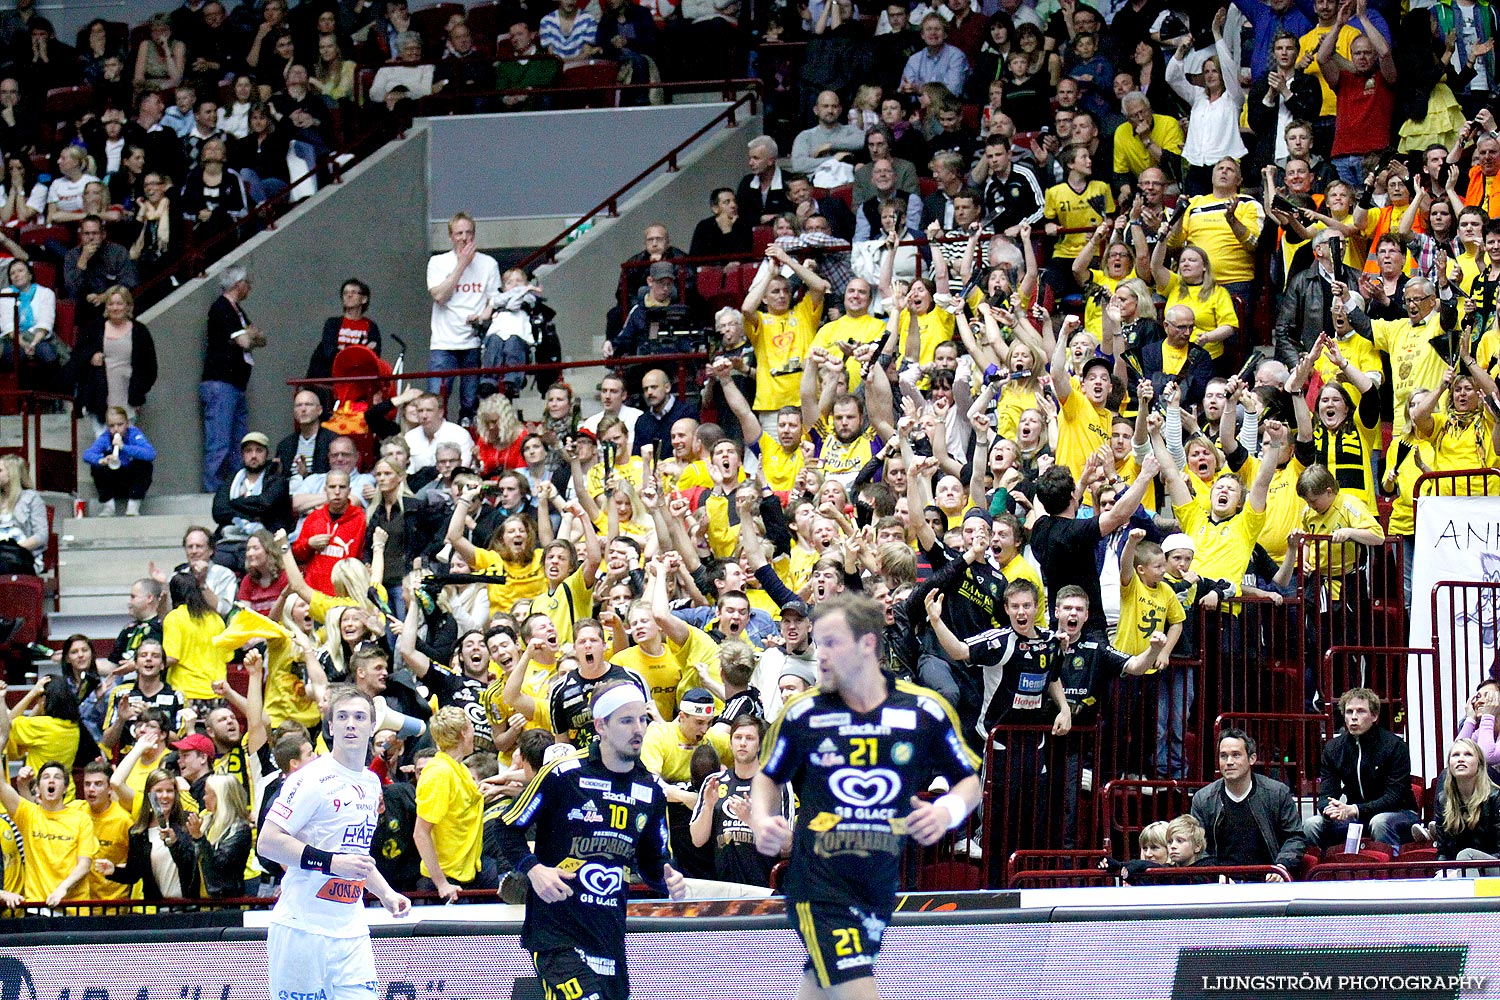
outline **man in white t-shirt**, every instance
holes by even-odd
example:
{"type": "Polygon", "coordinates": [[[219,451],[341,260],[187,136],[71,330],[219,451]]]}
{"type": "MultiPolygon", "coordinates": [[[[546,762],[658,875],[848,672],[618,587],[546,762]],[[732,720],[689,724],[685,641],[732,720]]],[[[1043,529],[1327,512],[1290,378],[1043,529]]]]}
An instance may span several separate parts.
{"type": "MultiPolygon", "coordinates": [[[[487,327],[492,314],[491,297],[500,290],[500,269],[492,256],[476,252],[475,223],[467,213],[460,212],[450,219],[447,230],[454,250],[431,257],[427,270],[427,285],[433,301],[429,353],[429,370],[444,371],[478,367],[480,362],[481,330],[487,327]]],[[[466,422],[473,419],[478,403],[478,383],[476,375],[460,376],[460,419],[466,422]]],[[[442,393],[449,379],[433,378],[428,388],[432,393],[442,393]]]]}
{"type": "Polygon", "coordinates": [[[268,927],[267,944],[271,997],[321,997],[331,1000],[374,998],[378,982],[362,895],[367,887],[390,913],[399,917],[409,913],[410,901],[390,887],[368,852],[377,828],[382,791],[379,778],[364,766],[376,723],[373,699],[350,685],[335,687],[328,706],[332,752],[297,769],[287,778],[261,829],[258,847],[261,854],[287,870],[268,927]]]}
{"type": "Polygon", "coordinates": [[[467,430],[443,418],[441,398],[428,392],[417,399],[417,409],[419,424],[407,432],[404,438],[408,447],[410,458],[407,468],[409,475],[436,463],[436,447],[441,444],[451,444],[458,447],[462,455],[462,465],[470,465],[474,441],[467,430]]]}
{"type": "Polygon", "coordinates": [[[623,377],[614,373],[604,375],[599,384],[598,395],[604,409],[584,420],[581,427],[596,434],[600,422],[605,415],[614,416],[624,422],[633,441],[636,420],[642,415],[642,411],[625,403],[627,391],[623,377]]]}

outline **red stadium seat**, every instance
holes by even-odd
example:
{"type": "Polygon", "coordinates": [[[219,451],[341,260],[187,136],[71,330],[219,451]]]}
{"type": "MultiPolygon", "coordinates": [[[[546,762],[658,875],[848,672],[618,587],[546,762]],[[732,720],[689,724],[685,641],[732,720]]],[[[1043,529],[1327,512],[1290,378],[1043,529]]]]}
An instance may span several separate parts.
{"type": "Polygon", "coordinates": [[[498,39],[500,34],[508,31],[509,25],[501,24],[503,9],[501,3],[484,3],[469,7],[466,16],[477,47],[493,60],[496,56],[498,39]]]}
{"type": "Polygon", "coordinates": [[[924,200],[938,191],[938,185],[935,179],[928,177],[918,177],[919,195],[924,200]]]}
{"type": "Polygon", "coordinates": [[[35,283],[55,290],[59,288],[58,275],[58,268],[56,264],[48,261],[31,261],[35,283]]]}
{"type": "Polygon", "coordinates": [[[74,344],[76,337],[76,303],[71,299],[58,298],[56,302],[55,323],[55,331],[58,337],[70,347],[74,344]]]}
{"type": "Polygon", "coordinates": [[[464,15],[465,9],[463,3],[443,2],[411,11],[411,27],[422,36],[427,50],[431,53],[441,53],[446,43],[444,28],[449,19],[454,15],[464,15]]]}
{"type": "Polygon", "coordinates": [[[70,246],[75,242],[73,230],[66,226],[40,226],[25,230],[20,233],[18,240],[23,246],[34,247],[40,247],[51,241],[56,241],[70,246]]]}
{"type": "Polygon", "coordinates": [[[589,60],[564,67],[558,83],[558,87],[580,87],[595,90],[596,94],[582,96],[574,94],[564,95],[565,106],[587,108],[616,107],[619,103],[619,91],[614,89],[619,79],[619,64],[609,60],[589,60]]]}
{"type": "Polygon", "coordinates": [[[767,247],[774,241],[773,227],[769,225],[755,225],[753,229],[753,242],[752,249],[754,254],[758,256],[763,254],[767,247]]]}
{"type": "Polygon", "coordinates": [[[44,613],[44,585],[41,577],[28,575],[2,575],[0,579],[0,617],[23,619],[23,623],[10,640],[11,644],[22,645],[27,643],[44,641],[47,637],[47,624],[44,613]]]}
{"type": "Polygon", "coordinates": [[[723,293],[725,282],[725,273],[723,268],[716,265],[703,265],[698,268],[696,274],[696,283],[699,294],[706,300],[712,301],[723,293]]]}

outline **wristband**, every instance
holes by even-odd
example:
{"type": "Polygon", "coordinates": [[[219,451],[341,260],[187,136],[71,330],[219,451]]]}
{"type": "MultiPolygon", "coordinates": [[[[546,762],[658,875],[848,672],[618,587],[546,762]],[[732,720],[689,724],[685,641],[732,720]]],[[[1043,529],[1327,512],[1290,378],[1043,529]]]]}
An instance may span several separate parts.
{"type": "Polygon", "coordinates": [[[300,867],[305,870],[320,871],[326,874],[331,874],[331,868],[334,856],[331,852],[317,848],[311,845],[305,845],[301,858],[300,867]]]}
{"type": "Polygon", "coordinates": [[[970,811],[967,802],[960,796],[950,792],[935,800],[934,805],[943,809],[948,813],[949,817],[948,829],[952,830],[963,824],[970,811]]]}

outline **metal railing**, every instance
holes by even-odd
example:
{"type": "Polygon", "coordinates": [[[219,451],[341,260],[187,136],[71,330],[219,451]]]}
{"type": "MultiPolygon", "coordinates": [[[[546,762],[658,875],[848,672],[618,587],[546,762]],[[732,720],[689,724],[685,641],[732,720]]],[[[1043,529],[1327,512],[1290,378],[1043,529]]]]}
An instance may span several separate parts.
{"type": "Polygon", "coordinates": [[[540,264],[555,261],[557,251],[582,227],[601,215],[617,216],[620,202],[639,185],[650,178],[663,168],[668,172],[677,172],[678,158],[704,136],[721,125],[731,128],[738,126],[738,117],[742,108],[752,115],[757,114],[760,102],[759,81],[754,81],[755,86],[734,100],[730,105],[596,205],[552,239],[522,260],[517,266],[528,271],[540,264]]]}

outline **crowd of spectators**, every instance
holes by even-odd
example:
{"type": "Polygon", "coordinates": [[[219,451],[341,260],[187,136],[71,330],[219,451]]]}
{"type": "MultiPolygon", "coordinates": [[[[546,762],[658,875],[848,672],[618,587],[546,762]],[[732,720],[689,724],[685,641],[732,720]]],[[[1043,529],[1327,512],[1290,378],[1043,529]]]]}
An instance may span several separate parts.
{"type": "MultiPolygon", "coordinates": [[[[1284,622],[1358,629],[1382,566],[1406,563],[1409,601],[1414,484],[1421,473],[1496,465],[1500,142],[1491,108],[1493,14],[1463,0],[1404,15],[1375,0],[1236,0],[1232,6],[1127,0],[1102,11],[1078,1],[854,10],[842,0],[745,14],[722,0],[699,23],[686,8],[664,14],[657,55],[702,31],[809,41],[796,83],[795,134],[750,140],[744,177],[721,177],[687,251],[652,224],[606,318],[609,365],[588,418],[578,386],[552,376],[530,421],[517,410],[520,379],[459,375],[369,399],[351,428],[317,391],[295,393],[282,440],[248,426],[244,395],[265,336],[247,315],[253,275],[230,267],[206,322],[201,400],[213,523],[186,532],[181,566],[148,568],[130,590],[131,623],[104,657],[77,636],[1,724],[21,773],[0,787],[6,899],[48,903],[133,890],[146,898],[274,892],[276,869],[255,856],[250,836],[284,776],[327,745],[319,704],[330,683],[352,682],[377,700],[385,815],[372,853],[397,890],[505,889],[492,823],[550,755],[590,745],[589,693],[601,683],[637,683],[654,711],[642,758],[667,789],[674,854],[685,874],[767,887],[773,865],[750,844],[745,799],[766,722],[819,678],[810,620],[820,601],[858,589],[887,607],[886,666],[945,695],[977,748],[994,727],[1041,726],[994,755],[1005,802],[1061,780],[1078,809],[1078,762],[1042,781],[1045,747],[1080,726],[1140,726],[1142,778],[1191,778],[1190,726],[1216,716],[1223,692],[1202,686],[1202,656],[1255,640],[1251,601],[1285,609],[1284,622]],[[712,329],[712,358],[700,378],[680,379],[649,357],[663,330],[712,329]]],[[[1301,766],[1322,783],[1309,816],[1259,762],[1254,735],[1232,727],[1217,736],[1218,779],[1197,791],[1190,814],[1143,839],[1150,863],[1300,866],[1305,852],[1342,843],[1352,823],[1386,845],[1432,839],[1443,859],[1500,857],[1493,682],[1476,692],[1432,804],[1412,796],[1409,746],[1381,720],[1389,690],[1328,690],[1312,668],[1289,710],[1336,719],[1341,731],[1301,766]]],[[[473,219],[461,212],[448,222],[452,249],[428,261],[431,368],[442,373],[536,357],[555,332],[540,284],[477,249],[473,219]]],[[[107,508],[136,512],[157,456],[130,421],[156,361],[119,280],[93,290],[100,331],[71,359],[101,433],[88,454],[107,508]]],[[[225,59],[259,70],[244,90],[252,133],[266,66],[287,127],[311,142],[295,24],[270,0],[244,48],[204,49],[167,17],[135,65],[141,86],[188,65],[227,78],[225,59]]],[[[567,0],[554,12],[519,5],[504,34],[522,57],[547,49],[562,60],[636,51],[653,19],[617,3],[597,11],[567,0]]],[[[349,279],[309,367],[324,375],[342,350],[380,348],[366,285],[349,279]]],[[[0,460],[0,555],[35,558],[37,502],[24,465],[0,460]]],[[[375,85],[439,87],[412,49],[405,4],[391,1],[363,38],[409,65],[375,85]]],[[[180,154],[201,183],[221,179],[216,119],[179,100],[180,154]]],[[[463,21],[447,26],[449,86],[490,87],[463,21]]],[[[60,153],[61,181],[83,191],[85,149],[60,153]]],[[[87,215],[77,255],[116,259],[87,215]]],[[[1072,823],[1038,817],[1035,827],[1063,847],[1072,823]]],[[[35,329],[48,304],[38,290],[21,316],[35,329]]],[[[25,298],[32,273],[14,265],[8,279],[25,298]]],[[[46,336],[23,339],[42,360],[46,336]]]]}

